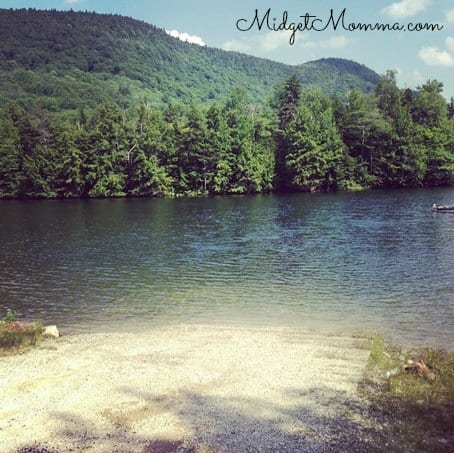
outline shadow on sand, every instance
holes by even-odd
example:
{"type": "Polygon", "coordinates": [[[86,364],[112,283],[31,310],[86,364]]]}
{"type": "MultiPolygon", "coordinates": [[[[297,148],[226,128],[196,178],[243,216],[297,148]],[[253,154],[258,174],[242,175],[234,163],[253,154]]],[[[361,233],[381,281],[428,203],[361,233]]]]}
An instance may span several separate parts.
{"type": "MultiPolygon", "coordinates": [[[[96,415],[99,424],[72,415],[70,411],[54,415],[60,429],[49,443],[24,446],[16,451],[22,453],[41,453],[74,451],[163,453],[184,452],[366,452],[384,451],[387,445],[379,444],[385,420],[381,414],[374,414],[368,405],[360,400],[353,400],[344,393],[321,386],[309,389],[287,389],[283,398],[292,404],[281,405],[265,400],[238,397],[228,398],[206,394],[200,391],[179,390],[169,394],[158,395],[143,393],[131,388],[120,388],[121,393],[135,401],[134,407],[125,407],[121,410],[107,409],[96,415]],[[182,432],[181,436],[156,435],[149,437],[139,433],[147,432],[147,426],[156,425],[154,417],[172,416],[179,426],[176,432],[182,432]]],[[[166,433],[166,426],[160,426],[160,433],[166,433]]]]}

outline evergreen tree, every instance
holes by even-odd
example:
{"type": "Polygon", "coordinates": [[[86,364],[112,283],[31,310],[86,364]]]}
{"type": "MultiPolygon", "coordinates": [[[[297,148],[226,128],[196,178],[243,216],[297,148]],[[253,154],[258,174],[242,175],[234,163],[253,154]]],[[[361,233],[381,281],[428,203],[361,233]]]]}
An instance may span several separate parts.
{"type": "Polygon", "coordinates": [[[278,191],[287,191],[292,190],[293,184],[292,180],[295,176],[289,170],[287,163],[287,156],[290,146],[287,135],[287,130],[292,122],[296,122],[298,108],[301,96],[302,86],[297,76],[293,75],[286,82],[278,94],[274,105],[277,109],[278,125],[278,129],[276,133],[276,147],[275,170],[275,183],[278,191]]]}
{"type": "Polygon", "coordinates": [[[435,80],[429,80],[424,84],[418,88],[413,107],[413,116],[415,121],[419,140],[425,151],[426,162],[426,166],[424,178],[424,185],[435,186],[452,184],[454,180],[454,120],[449,118],[448,107],[442,95],[443,87],[442,83],[435,80]]]}
{"type": "Polygon", "coordinates": [[[290,178],[289,182],[293,190],[302,191],[319,191],[336,190],[343,177],[343,145],[334,121],[334,116],[328,100],[319,93],[315,92],[304,98],[296,112],[295,119],[290,122],[285,132],[285,139],[288,146],[285,161],[286,173],[290,178]]]}
{"type": "Polygon", "coordinates": [[[207,193],[207,188],[211,184],[214,174],[214,157],[208,144],[208,135],[204,117],[201,111],[193,105],[189,109],[185,126],[182,135],[181,150],[179,155],[180,179],[182,189],[187,192],[196,193],[207,193]]]}
{"type": "Polygon", "coordinates": [[[68,198],[81,197],[83,189],[83,181],[81,173],[82,159],[82,153],[75,143],[75,138],[76,134],[68,126],[55,132],[54,145],[55,149],[59,150],[58,168],[56,182],[58,197],[68,198]]]}
{"type": "Polygon", "coordinates": [[[380,156],[377,167],[375,185],[382,187],[404,187],[421,185],[426,169],[424,148],[417,140],[416,131],[411,114],[411,99],[407,92],[399,90],[396,84],[395,71],[388,71],[380,80],[376,91],[378,99],[378,105],[383,114],[389,121],[392,127],[389,145],[380,156]]]}
{"type": "Polygon", "coordinates": [[[20,114],[17,110],[17,107],[10,106],[7,112],[0,112],[0,198],[13,198],[19,195],[21,183],[21,154],[20,131],[16,125],[20,114]]]}
{"type": "Polygon", "coordinates": [[[38,119],[25,118],[21,125],[20,135],[21,139],[21,170],[22,174],[20,192],[22,197],[31,198],[55,198],[57,195],[55,184],[57,178],[59,153],[53,146],[53,133],[48,123],[49,119],[44,115],[38,119]]]}
{"type": "Polygon", "coordinates": [[[112,105],[106,104],[101,106],[94,116],[91,120],[89,125],[88,148],[84,157],[82,168],[87,185],[88,192],[87,193],[89,197],[111,197],[124,196],[126,187],[125,169],[128,146],[130,142],[127,132],[127,125],[119,109],[112,105]]]}
{"type": "Polygon", "coordinates": [[[138,116],[136,124],[134,137],[128,144],[134,143],[129,148],[126,155],[128,170],[128,181],[127,186],[128,194],[134,196],[164,196],[172,193],[172,178],[170,177],[166,168],[161,162],[167,158],[166,152],[162,149],[163,143],[163,133],[165,126],[164,120],[160,114],[151,110],[146,105],[141,105],[138,112],[138,116]]]}
{"type": "Polygon", "coordinates": [[[234,161],[230,158],[228,142],[228,133],[226,119],[219,104],[213,103],[206,113],[207,137],[207,146],[210,150],[210,154],[213,156],[212,163],[212,169],[213,175],[211,188],[211,192],[216,193],[225,193],[229,186],[229,177],[234,161]]]}
{"type": "Polygon", "coordinates": [[[377,162],[388,147],[391,135],[391,124],[378,109],[375,97],[362,93],[356,90],[351,90],[345,104],[338,102],[332,105],[337,109],[334,113],[341,136],[348,153],[347,159],[348,163],[344,182],[346,186],[355,186],[368,187],[372,185],[377,174],[377,162]]]}
{"type": "Polygon", "coordinates": [[[290,77],[281,88],[271,111],[249,103],[247,93],[243,88],[236,87],[224,104],[212,103],[207,110],[192,104],[189,108],[170,104],[162,111],[144,102],[136,108],[122,110],[113,104],[103,104],[94,112],[80,110],[77,117],[69,117],[64,120],[48,114],[40,108],[28,113],[13,103],[6,104],[0,112],[0,198],[15,197],[66,198],[70,197],[161,196],[178,194],[245,193],[265,192],[274,189],[285,191],[321,191],[360,187],[406,187],[450,185],[454,184],[454,123],[442,94],[442,83],[430,80],[415,91],[398,89],[392,70],[381,78],[375,93],[367,94],[353,89],[345,100],[335,97],[328,99],[318,91],[303,93],[297,77],[290,77]]]}

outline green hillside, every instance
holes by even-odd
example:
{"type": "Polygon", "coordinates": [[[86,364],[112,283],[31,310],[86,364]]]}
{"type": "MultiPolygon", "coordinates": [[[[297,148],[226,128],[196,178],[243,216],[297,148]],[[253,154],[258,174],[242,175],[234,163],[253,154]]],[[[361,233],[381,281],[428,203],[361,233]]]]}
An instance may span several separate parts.
{"type": "Polygon", "coordinates": [[[144,22],[116,15],[102,15],[94,13],[42,11],[32,9],[12,10],[0,9],[0,101],[14,100],[27,109],[37,106],[53,112],[77,110],[81,107],[94,107],[107,99],[125,108],[144,100],[152,105],[163,105],[171,101],[175,103],[205,103],[212,100],[225,101],[235,86],[245,87],[252,103],[265,104],[276,86],[295,73],[303,85],[319,85],[325,93],[344,95],[355,87],[366,93],[372,91],[380,78],[376,73],[364,66],[351,61],[338,59],[324,59],[295,66],[291,66],[234,52],[185,43],[169,36],[162,30],[144,22]]]}
{"type": "Polygon", "coordinates": [[[0,10],[0,198],[59,198],[142,197],[270,192],[329,191],[368,188],[389,188],[452,185],[454,181],[454,151],[453,120],[442,94],[443,84],[430,79],[414,92],[398,88],[393,70],[380,77],[368,68],[352,61],[331,58],[290,66],[241,54],[184,43],[149,24],[119,16],[88,13],[25,10],[0,10]]]}

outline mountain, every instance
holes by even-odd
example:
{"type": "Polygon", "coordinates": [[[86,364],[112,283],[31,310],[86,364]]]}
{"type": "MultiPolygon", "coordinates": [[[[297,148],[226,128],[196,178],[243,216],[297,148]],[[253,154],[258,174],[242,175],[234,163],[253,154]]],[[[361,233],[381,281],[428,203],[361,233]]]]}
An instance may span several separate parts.
{"type": "Polygon", "coordinates": [[[31,9],[12,10],[0,9],[0,102],[15,100],[25,108],[39,107],[52,112],[73,111],[83,107],[93,107],[108,99],[125,108],[140,101],[145,101],[153,105],[161,105],[171,101],[175,103],[205,103],[215,99],[224,101],[235,86],[244,86],[252,103],[263,104],[267,102],[276,86],[295,73],[304,86],[319,85],[326,94],[338,93],[341,97],[354,87],[368,93],[374,88],[380,78],[373,70],[354,62],[341,59],[324,59],[294,66],[233,52],[186,43],[169,36],[165,31],[147,23],[118,15],[105,15],[89,12],[73,12],[43,11],[31,9]]]}

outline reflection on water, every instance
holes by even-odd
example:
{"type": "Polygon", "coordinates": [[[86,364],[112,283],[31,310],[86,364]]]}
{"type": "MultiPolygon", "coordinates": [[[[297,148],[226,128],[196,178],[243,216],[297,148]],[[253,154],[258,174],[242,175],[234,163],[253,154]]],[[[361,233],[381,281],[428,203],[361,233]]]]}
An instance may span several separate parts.
{"type": "Polygon", "coordinates": [[[436,343],[452,346],[454,288],[454,215],[430,212],[431,203],[451,203],[454,199],[454,189],[365,192],[341,194],[308,194],[156,200],[28,201],[0,201],[0,309],[15,308],[26,317],[55,323],[73,331],[117,328],[126,321],[136,327],[150,328],[156,324],[185,321],[326,326],[378,327],[401,343],[414,342],[436,343]]]}

